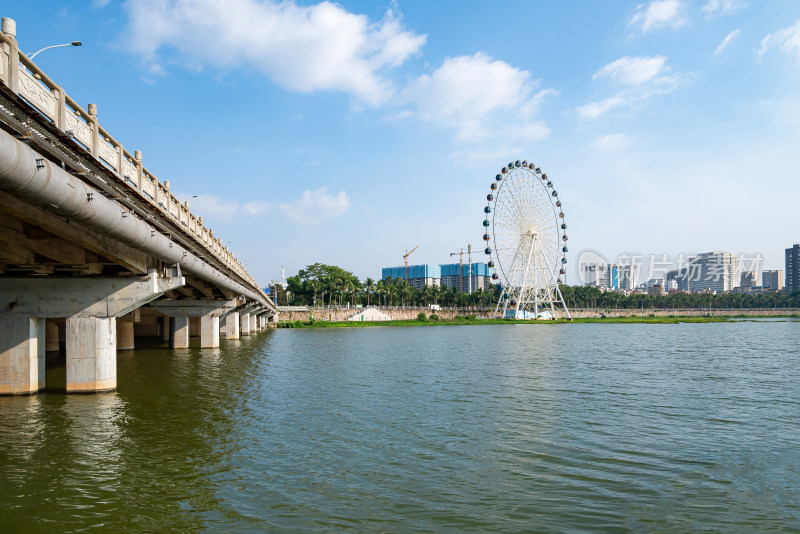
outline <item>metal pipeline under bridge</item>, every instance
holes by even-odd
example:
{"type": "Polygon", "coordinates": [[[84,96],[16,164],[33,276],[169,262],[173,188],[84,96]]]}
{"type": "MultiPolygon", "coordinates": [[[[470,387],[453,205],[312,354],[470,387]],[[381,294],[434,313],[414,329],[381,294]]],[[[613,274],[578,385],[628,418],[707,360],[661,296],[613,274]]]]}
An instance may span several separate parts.
{"type": "Polygon", "coordinates": [[[267,297],[242,285],[210,265],[160,232],[154,227],[137,217],[121,204],[104,196],[81,180],[73,176],[4,131],[0,130],[0,190],[5,190],[31,203],[87,225],[95,230],[113,237],[133,248],[147,253],[171,265],[178,264],[182,271],[219,287],[243,296],[269,309],[276,310],[274,303],[267,297]]]}

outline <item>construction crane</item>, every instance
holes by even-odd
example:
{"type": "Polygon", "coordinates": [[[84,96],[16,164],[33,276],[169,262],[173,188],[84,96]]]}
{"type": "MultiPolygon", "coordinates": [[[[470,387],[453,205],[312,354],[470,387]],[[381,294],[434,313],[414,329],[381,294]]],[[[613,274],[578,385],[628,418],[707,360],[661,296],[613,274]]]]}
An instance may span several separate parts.
{"type": "MultiPolygon", "coordinates": [[[[463,292],[464,291],[463,276],[463,257],[464,251],[462,247],[459,251],[451,253],[450,254],[451,257],[459,254],[460,261],[459,263],[460,267],[459,272],[459,290],[463,292]]],[[[470,268],[469,279],[469,286],[470,284],[469,292],[471,295],[471,284],[472,280],[471,271],[471,261],[472,245],[468,243],[468,251],[470,268]]]]}
{"type": "Polygon", "coordinates": [[[410,251],[409,252],[406,248],[406,252],[403,256],[405,263],[405,281],[408,282],[408,256],[410,256],[413,252],[419,248],[419,244],[410,251]]]}
{"type": "Polygon", "coordinates": [[[459,280],[459,291],[463,291],[463,248],[456,252],[450,253],[450,256],[459,255],[460,259],[459,280]]]}

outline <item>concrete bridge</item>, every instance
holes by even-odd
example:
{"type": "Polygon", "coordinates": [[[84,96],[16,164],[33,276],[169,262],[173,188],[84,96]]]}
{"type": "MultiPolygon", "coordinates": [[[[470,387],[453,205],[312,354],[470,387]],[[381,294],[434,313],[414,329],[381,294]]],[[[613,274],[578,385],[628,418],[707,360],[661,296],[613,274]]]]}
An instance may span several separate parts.
{"type": "Polygon", "coordinates": [[[3,18],[0,39],[0,394],[32,394],[45,388],[46,351],[60,349],[66,353],[66,392],[96,392],[116,389],[116,351],[133,349],[137,337],[148,336],[167,340],[173,349],[189,348],[190,336],[199,336],[200,347],[218,347],[221,336],[229,339],[257,332],[278,319],[275,305],[220,238],[171,193],[169,181],[160,181],[143,166],[141,152],[130,152],[99,124],[95,104],[84,109],[19,50],[14,20],[3,18]]]}

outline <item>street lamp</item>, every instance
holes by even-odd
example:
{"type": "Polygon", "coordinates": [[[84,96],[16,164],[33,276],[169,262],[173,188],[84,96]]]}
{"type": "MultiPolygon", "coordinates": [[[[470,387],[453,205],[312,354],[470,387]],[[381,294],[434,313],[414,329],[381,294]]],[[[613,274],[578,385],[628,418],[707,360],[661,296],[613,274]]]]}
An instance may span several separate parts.
{"type": "Polygon", "coordinates": [[[28,59],[32,60],[38,54],[45,50],[53,48],[71,46],[82,46],[82,43],[79,41],[75,41],[68,43],[48,46],[41,49],[34,53],[28,55],[28,59]]]}

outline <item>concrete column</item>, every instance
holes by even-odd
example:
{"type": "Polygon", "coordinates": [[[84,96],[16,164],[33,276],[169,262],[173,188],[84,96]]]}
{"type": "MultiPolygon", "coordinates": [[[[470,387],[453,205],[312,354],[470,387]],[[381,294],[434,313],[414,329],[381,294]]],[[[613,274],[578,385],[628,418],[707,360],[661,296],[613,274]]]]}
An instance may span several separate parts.
{"type": "Polygon", "coordinates": [[[239,326],[239,312],[234,312],[226,316],[226,339],[239,339],[240,335],[239,326]]]}
{"type": "Polygon", "coordinates": [[[67,393],[109,391],[116,388],[116,344],[117,338],[115,318],[81,317],[71,317],[66,319],[66,382],[67,393]]]}
{"type": "Polygon", "coordinates": [[[162,318],[161,327],[161,337],[162,341],[170,341],[170,317],[166,316],[162,318]]]}
{"type": "Polygon", "coordinates": [[[43,389],[45,385],[45,319],[13,315],[0,315],[0,394],[8,395],[31,394],[43,389]]]}
{"type": "Polygon", "coordinates": [[[133,315],[129,314],[122,317],[117,318],[116,326],[117,332],[117,350],[134,350],[134,319],[133,315]]]}
{"type": "Polygon", "coordinates": [[[222,315],[219,319],[219,334],[221,338],[225,338],[226,327],[227,317],[222,315]]]}
{"type": "Polygon", "coordinates": [[[201,323],[201,348],[219,348],[219,316],[211,314],[202,316],[200,319],[201,323]]]}
{"type": "Polygon", "coordinates": [[[45,332],[45,351],[58,351],[60,347],[59,344],[59,326],[57,321],[51,319],[46,321],[45,332]]]}
{"type": "Polygon", "coordinates": [[[244,336],[248,336],[251,334],[250,327],[250,313],[240,313],[241,335],[244,336]]]}
{"type": "Polygon", "coordinates": [[[257,327],[257,316],[254,314],[250,314],[250,329],[251,333],[255,333],[259,331],[257,327]]]}
{"type": "Polygon", "coordinates": [[[189,347],[189,317],[172,317],[170,323],[171,323],[170,340],[170,348],[176,349],[189,347]]]}

